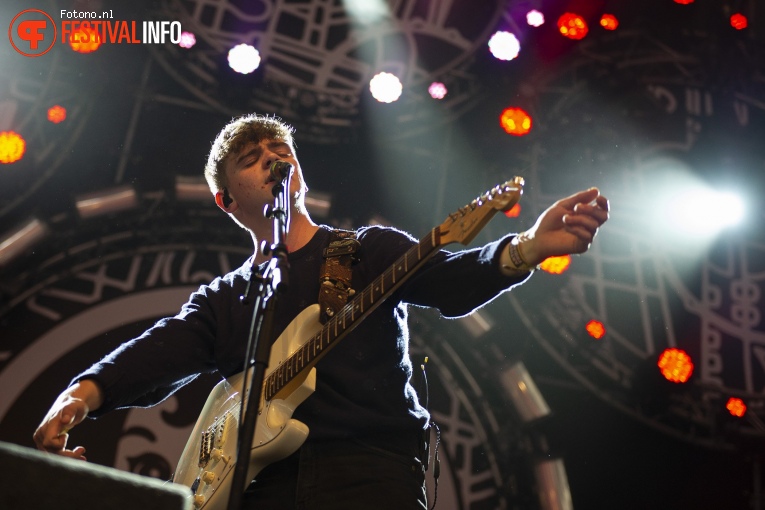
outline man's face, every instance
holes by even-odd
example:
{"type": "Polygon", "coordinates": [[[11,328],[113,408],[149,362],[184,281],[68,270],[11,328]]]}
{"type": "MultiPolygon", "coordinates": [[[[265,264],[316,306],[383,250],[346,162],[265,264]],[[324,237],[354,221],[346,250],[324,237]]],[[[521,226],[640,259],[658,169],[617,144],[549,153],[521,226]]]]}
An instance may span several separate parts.
{"type": "Polygon", "coordinates": [[[273,198],[272,190],[275,183],[270,176],[270,167],[276,161],[281,160],[289,162],[295,167],[290,183],[290,195],[295,196],[304,185],[302,173],[299,163],[292,147],[284,141],[278,140],[263,140],[258,143],[247,144],[238,154],[234,154],[226,161],[225,168],[228,184],[229,194],[246,213],[256,213],[262,215],[264,205],[273,203],[273,198]]]}

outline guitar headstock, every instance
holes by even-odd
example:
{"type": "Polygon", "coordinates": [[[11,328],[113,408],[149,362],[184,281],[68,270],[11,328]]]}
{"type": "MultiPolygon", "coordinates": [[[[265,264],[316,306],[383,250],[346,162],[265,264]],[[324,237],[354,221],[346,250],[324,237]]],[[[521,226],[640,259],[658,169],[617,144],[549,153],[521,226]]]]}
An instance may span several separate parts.
{"type": "Polygon", "coordinates": [[[441,245],[453,242],[464,244],[469,244],[497,211],[507,212],[520,200],[523,191],[524,179],[517,176],[512,179],[498,185],[476,198],[470,203],[451,214],[439,227],[441,245]]]}

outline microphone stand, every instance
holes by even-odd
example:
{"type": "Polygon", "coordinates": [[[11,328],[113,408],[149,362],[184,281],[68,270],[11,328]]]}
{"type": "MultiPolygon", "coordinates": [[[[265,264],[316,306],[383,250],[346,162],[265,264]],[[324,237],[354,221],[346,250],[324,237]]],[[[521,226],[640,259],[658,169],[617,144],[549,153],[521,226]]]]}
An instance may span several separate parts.
{"type": "Polygon", "coordinates": [[[252,266],[252,276],[240,300],[244,306],[249,304],[252,281],[256,280],[258,284],[258,292],[255,300],[244,364],[244,374],[236,461],[227,508],[229,510],[240,510],[244,491],[249,481],[247,477],[252,446],[260,404],[264,378],[269,359],[273,337],[273,325],[279,292],[288,286],[288,276],[289,264],[287,258],[286,236],[288,232],[290,215],[289,188],[291,171],[286,179],[276,182],[272,190],[275,200],[273,207],[267,206],[264,212],[265,217],[273,219],[273,243],[269,246],[265,241],[260,245],[264,255],[271,255],[271,260],[262,275],[256,275],[254,260],[252,266]],[[252,366],[252,377],[248,385],[248,374],[252,366]]]}

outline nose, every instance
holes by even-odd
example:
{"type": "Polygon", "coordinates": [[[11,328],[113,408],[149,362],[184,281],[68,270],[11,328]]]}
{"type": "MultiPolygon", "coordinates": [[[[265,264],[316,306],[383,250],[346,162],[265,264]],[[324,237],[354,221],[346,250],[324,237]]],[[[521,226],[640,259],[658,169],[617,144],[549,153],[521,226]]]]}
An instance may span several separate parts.
{"type": "Polygon", "coordinates": [[[264,158],[264,163],[267,169],[271,169],[270,168],[272,164],[280,159],[278,155],[272,151],[268,150],[264,158]]]}

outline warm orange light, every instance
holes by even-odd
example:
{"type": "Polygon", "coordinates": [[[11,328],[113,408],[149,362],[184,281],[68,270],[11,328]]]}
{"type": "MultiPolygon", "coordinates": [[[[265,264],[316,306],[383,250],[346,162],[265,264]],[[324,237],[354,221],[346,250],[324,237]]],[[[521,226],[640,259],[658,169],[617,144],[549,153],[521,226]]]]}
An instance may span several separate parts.
{"type": "Polygon", "coordinates": [[[26,142],[20,135],[12,131],[2,131],[0,134],[0,163],[6,164],[13,163],[21,159],[25,151],[26,142]]]}
{"type": "Polygon", "coordinates": [[[502,113],[500,119],[500,124],[507,133],[516,136],[522,136],[527,134],[530,132],[532,125],[532,120],[528,113],[520,108],[506,108],[502,113]]]}
{"type": "Polygon", "coordinates": [[[590,336],[597,340],[601,339],[605,335],[606,331],[604,326],[601,322],[594,320],[590,320],[585,327],[586,330],[590,336]]]}
{"type": "Polygon", "coordinates": [[[520,203],[516,203],[512,208],[505,212],[504,213],[506,217],[510,218],[514,218],[519,217],[521,211],[521,207],[520,203]]]}
{"type": "Polygon", "coordinates": [[[100,35],[96,30],[88,27],[80,27],[70,35],[69,43],[74,51],[82,53],[89,53],[98,49],[101,44],[100,35]]]}
{"type": "Polygon", "coordinates": [[[731,26],[738,30],[742,30],[748,27],[748,21],[747,17],[739,13],[736,13],[731,16],[730,20],[731,26]]]}
{"type": "Polygon", "coordinates": [[[55,105],[49,109],[47,113],[49,121],[57,124],[65,120],[66,116],[66,109],[59,105],[55,105]]]}
{"type": "Polygon", "coordinates": [[[746,404],[744,403],[742,399],[734,397],[730,397],[726,404],[726,408],[729,412],[732,415],[739,418],[743,417],[746,412],[747,408],[746,404]]]}
{"type": "Polygon", "coordinates": [[[557,24],[560,32],[565,37],[575,40],[580,40],[585,37],[588,32],[588,27],[583,17],[579,15],[571,13],[564,13],[559,19],[557,24]]]}
{"type": "Polygon", "coordinates": [[[551,257],[544,260],[539,266],[540,269],[551,274],[561,274],[569,268],[571,261],[570,255],[563,255],[565,256],[551,257]]]}
{"type": "Polygon", "coordinates": [[[614,15],[610,14],[604,14],[600,20],[600,24],[604,29],[609,30],[615,30],[619,24],[618,19],[614,15]]]}
{"type": "Polygon", "coordinates": [[[694,366],[690,356],[683,350],[675,348],[668,348],[663,351],[658,360],[657,364],[663,376],[671,382],[680,383],[684,383],[688,381],[692,374],[694,366]]]}

